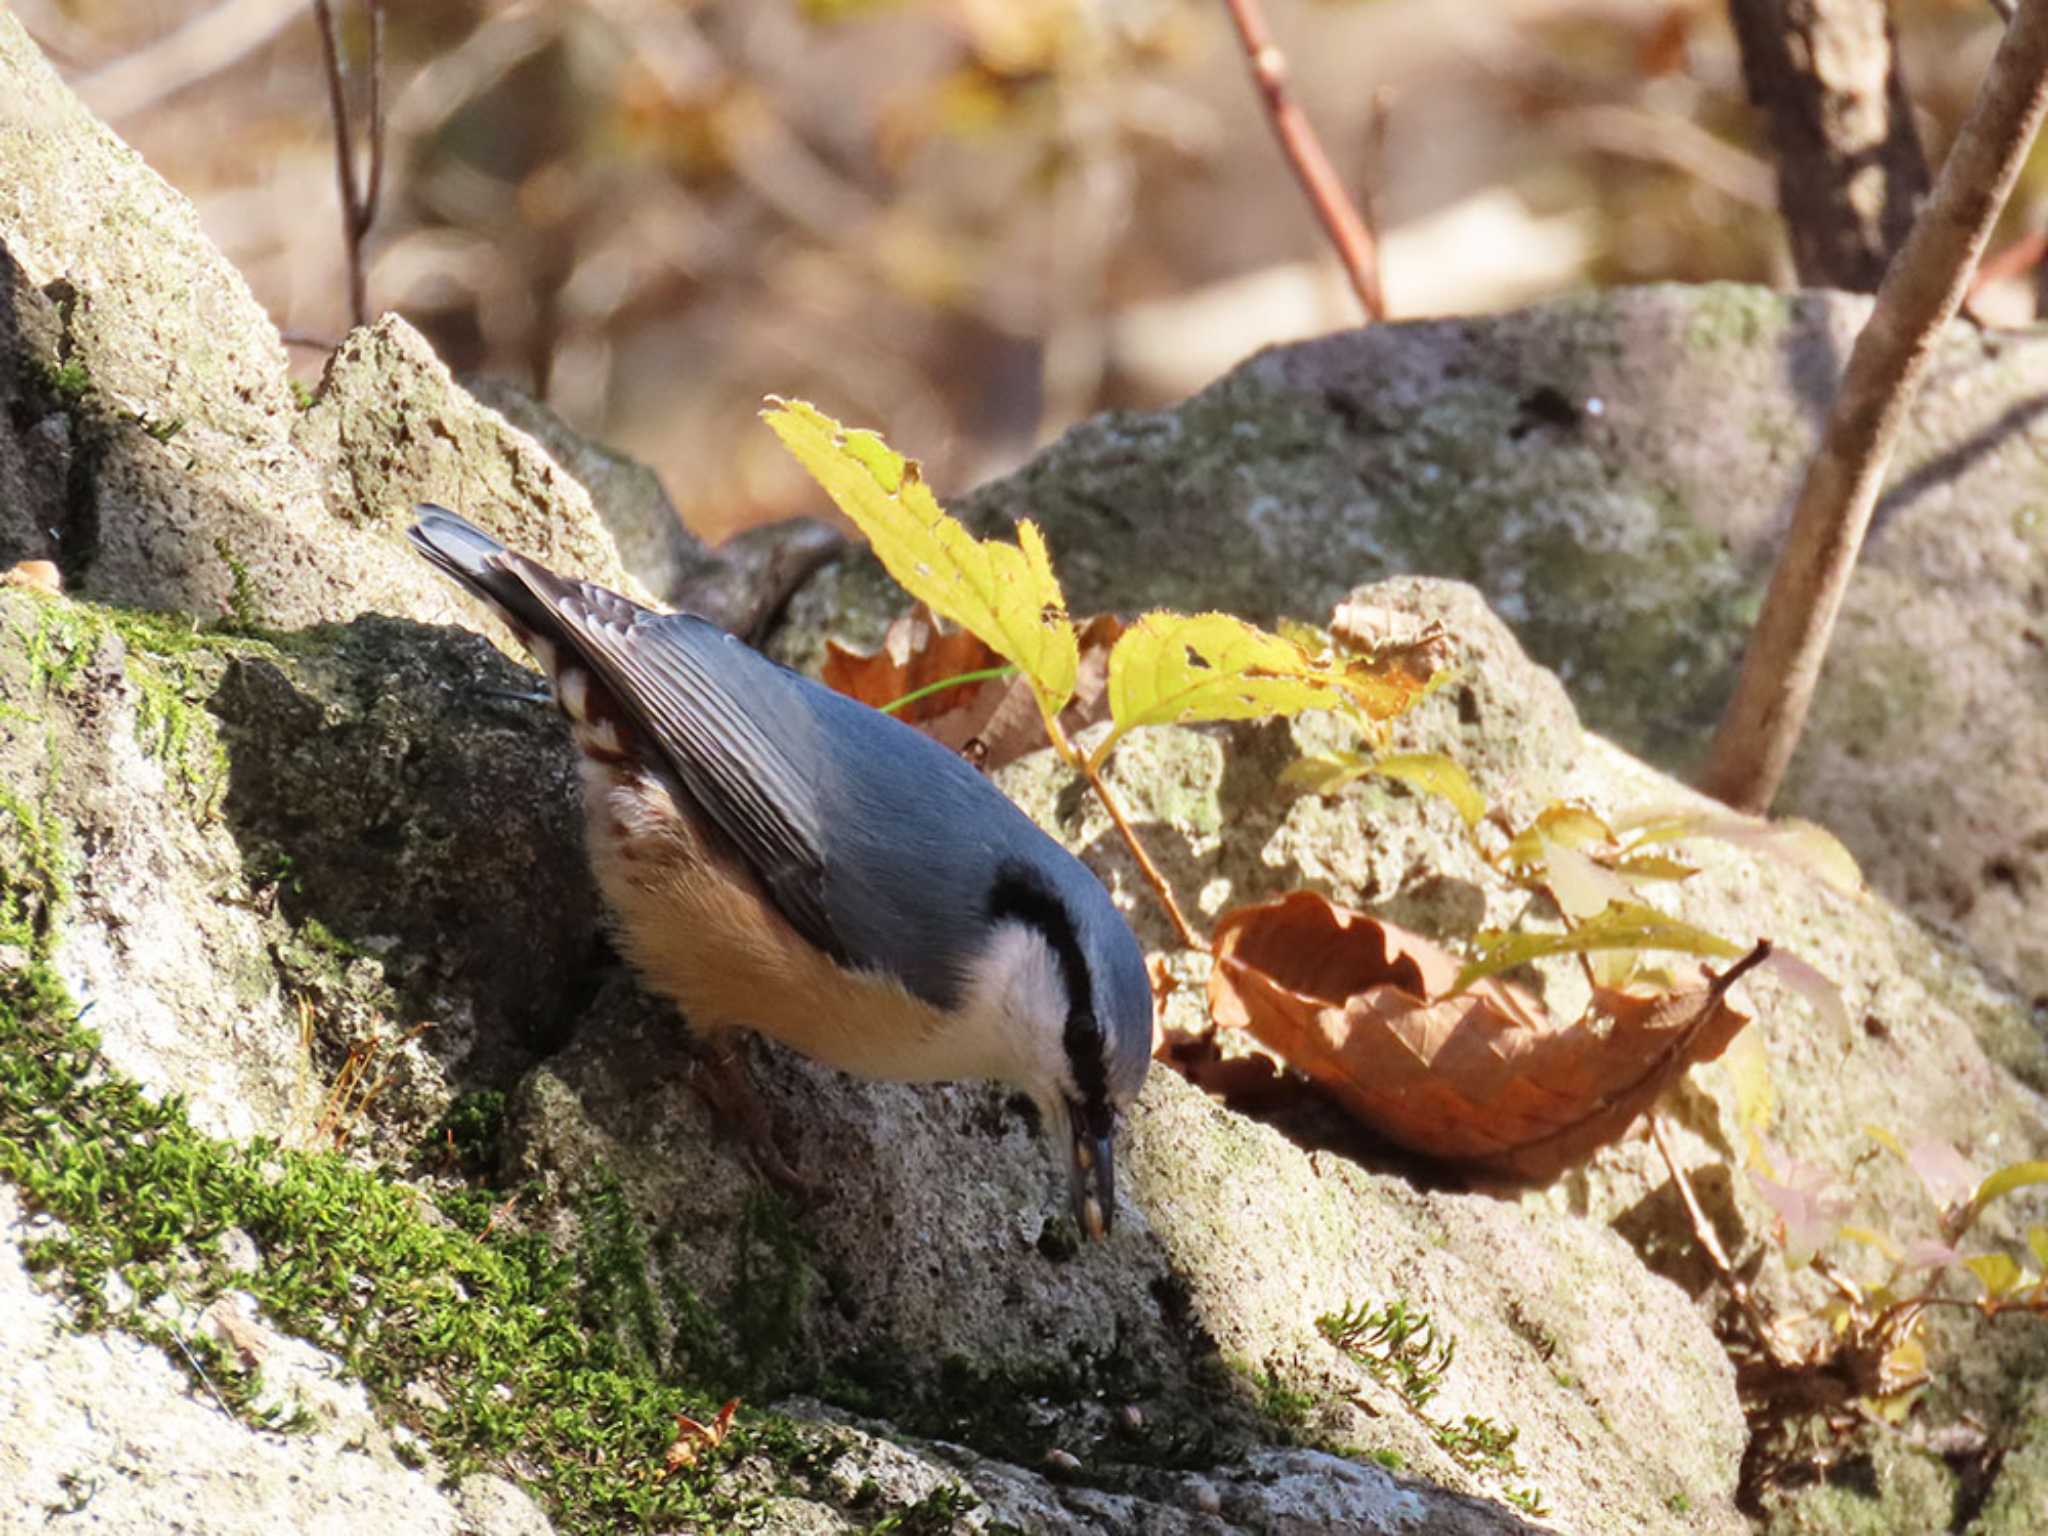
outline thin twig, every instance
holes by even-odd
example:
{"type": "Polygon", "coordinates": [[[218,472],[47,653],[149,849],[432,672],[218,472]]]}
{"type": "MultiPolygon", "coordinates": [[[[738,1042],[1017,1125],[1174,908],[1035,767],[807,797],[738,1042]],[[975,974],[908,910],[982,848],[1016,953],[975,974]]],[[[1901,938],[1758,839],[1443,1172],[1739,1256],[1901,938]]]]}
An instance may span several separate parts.
{"type": "Polygon", "coordinates": [[[1306,116],[1289,91],[1286,59],[1269,31],[1258,0],[1225,0],[1276,138],[1338,254],[1368,321],[1384,320],[1386,313],[1376,242],[1344,188],[1306,116]]]}
{"type": "Polygon", "coordinates": [[[1183,945],[1190,950],[1206,951],[1210,946],[1192,927],[1180,909],[1170,887],[1125,818],[1116,800],[1094,764],[1082,754],[1074,751],[1068,758],[1086,777],[1158,898],[1183,945]]]}
{"type": "Polygon", "coordinates": [[[1761,1348],[1769,1348],[1771,1335],[1751,1289],[1733,1267],[1713,1225],[1700,1205],[1671,1145],[1661,1116],[1652,1110],[1647,1119],[1652,1139],[1663,1159],[1690,1217],[1696,1238],[1751,1327],[1761,1348]]]}
{"type": "Polygon", "coordinates": [[[1885,276],[1868,320],[1857,338],[1818,450],[1811,464],[1732,700],[1713,740],[1701,787],[1733,807],[1761,813],[1773,799],[1804,725],[1826,647],[1898,435],[1941,328],[1954,316],[2048,107],[2048,2],[2019,7],[1927,201],[1885,276]]]}
{"type": "Polygon", "coordinates": [[[369,162],[367,186],[358,186],[351,117],[347,103],[339,39],[330,0],[312,0],[321,38],[336,151],[337,175],[340,191],[349,278],[352,323],[360,326],[369,318],[363,248],[375,218],[381,190],[384,153],[384,118],[381,86],[384,24],[381,0],[365,0],[370,26],[368,62],[369,162]]]}

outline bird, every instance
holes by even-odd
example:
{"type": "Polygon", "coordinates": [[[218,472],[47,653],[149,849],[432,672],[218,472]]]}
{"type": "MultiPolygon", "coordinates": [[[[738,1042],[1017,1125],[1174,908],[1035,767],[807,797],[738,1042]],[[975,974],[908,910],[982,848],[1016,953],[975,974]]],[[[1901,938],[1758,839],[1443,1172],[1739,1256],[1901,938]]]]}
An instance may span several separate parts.
{"type": "Polygon", "coordinates": [[[905,1081],[992,1080],[1027,1094],[1066,1161],[1072,1215],[1089,1239],[1106,1238],[1115,1219],[1114,1133],[1145,1080],[1152,1048],[1153,995],[1144,953],[1099,879],[962,757],[900,721],[778,664],[704,618],[650,609],[600,585],[564,578],[439,505],[420,503],[408,535],[420,554],[499,614],[545,674],[577,746],[588,856],[622,954],[709,1041],[743,1028],[854,1076],[905,1081]]]}

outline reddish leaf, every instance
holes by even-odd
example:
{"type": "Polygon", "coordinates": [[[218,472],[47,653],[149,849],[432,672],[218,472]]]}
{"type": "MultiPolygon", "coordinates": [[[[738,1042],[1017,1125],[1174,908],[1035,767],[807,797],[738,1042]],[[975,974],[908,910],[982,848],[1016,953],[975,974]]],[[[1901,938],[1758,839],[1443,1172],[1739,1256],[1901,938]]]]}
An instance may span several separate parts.
{"type": "MultiPolygon", "coordinates": [[[[864,654],[828,639],[821,677],[828,687],[880,709],[934,684],[1002,665],[1004,660],[972,633],[940,627],[921,603],[891,624],[878,651],[864,654]]],[[[970,755],[989,772],[1047,744],[1029,682],[1020,676],[974,680],[928,694],[893,712],[948,747],[970,755]]],[[[1059,718],[1069,735],[1107,716],[1105,685],[1108,653],[1124,629],[1120,620],[1106,615],[1093,618],[1079,628],[1080,666],[1075,695],[1059,718]]]]}
{"type": "Polygon", "coordinates": [[[1640,996],[1597,987],[1588,1016],[1566,1028],[1553,1025],[1527,993],[1490,979],[1447,997],[1461,967],[1457,958],[1418,935],[1334,905],[1314,893],[1296,892],[1271,902],[1226,913],[1216,926],[1210,1006],[1219,1027],[1244,1027],[1378,1133],[1426,1155],[1537,1181],[1548,1180],[1620,1136],[1690,1064],[1716,1058],[1748,1020],[1723,1001],[1728,985],[1762,955],[1754,955],[1705,985],[1666,995],[1640,996]]]}
{"type": "Polygon", "coordinates": [[[710,1423],[702,1422],[681,1411],[676,1414],[677,1432],[665,1455],[665,1464],[669,1472],[695,1466],[703,1453],[717,1450],[729,1436],[735,1413],[741,1401],[738,1397],[725,1402],[710,1423]]]}

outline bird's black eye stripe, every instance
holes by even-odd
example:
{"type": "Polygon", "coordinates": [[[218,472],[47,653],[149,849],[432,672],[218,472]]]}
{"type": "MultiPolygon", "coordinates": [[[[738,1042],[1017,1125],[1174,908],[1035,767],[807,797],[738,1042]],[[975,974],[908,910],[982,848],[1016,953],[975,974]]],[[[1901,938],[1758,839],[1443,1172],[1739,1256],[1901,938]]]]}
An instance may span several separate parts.
{"type": "Polygon", "coordinates": [[[1091,1124],[1107,1116],[1107,1080],[1102,1033],[1094,1015],[1091,976],[1071,920],[1062,904],[1028,869],[1008,865],[999,871],[989,895],[986,914],[991,923],[1014,919],[1036,930],[1052,950],[1061,971],[1069,1003],[1063,1043],[1091,1124]]]}

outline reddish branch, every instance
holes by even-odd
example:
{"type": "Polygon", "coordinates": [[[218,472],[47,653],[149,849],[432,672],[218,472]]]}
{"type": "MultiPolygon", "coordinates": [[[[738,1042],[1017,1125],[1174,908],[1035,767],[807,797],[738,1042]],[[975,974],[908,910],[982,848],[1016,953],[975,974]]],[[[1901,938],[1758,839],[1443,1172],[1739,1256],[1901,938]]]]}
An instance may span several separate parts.
{"type": "Polygon", "coordinates": [[[1874,307],[1856,342],[1800,495],[1732,701],[1715,734],[1702,787],[1733,807],[1761,813],[1776,793],[1802,730],[1831,631],[1901,427],[1939,332],[1955,314],[2048,107],[2048,0],[2037,0],[2018,9],[1931,193],[1878,291],[1874,307]]]}
{"type": "Polygon", "coordinates": [[[1377,242],[1343,187],[1306,116],[1290,92],[1286,60],[1268,28],[1258,0],[1225,0],[1277,140],[1342,262],[1367,319],[1384,320],[1386,312],[1379,269],[1377,242]]]}

